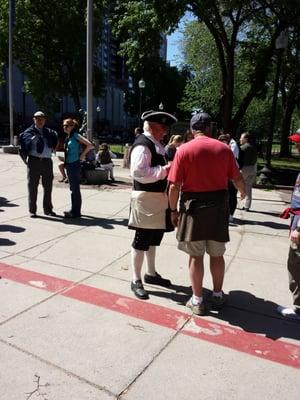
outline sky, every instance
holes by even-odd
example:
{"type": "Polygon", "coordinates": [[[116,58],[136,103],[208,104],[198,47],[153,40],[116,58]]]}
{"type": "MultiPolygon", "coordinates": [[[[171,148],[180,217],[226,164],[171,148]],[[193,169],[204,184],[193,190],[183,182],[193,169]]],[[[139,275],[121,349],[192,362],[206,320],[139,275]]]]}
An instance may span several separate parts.
{"type": "Polygon", "coordinates": [[[182,38],[182,35],[179,30],[176,30],[175,32],[167,37],[167,61],[169,61],[171,66],[178,66],[182,60],[182,53],[180,49],[180,42],[182,38]]]}
{"type": "Polygon", "coordinates": [[[187,12],[181,20],[178,27],[174,33],[168,36],[167,37],[168,42],[167,51],[167,61],[169,61],[171,66],[179,66],[183,60],[183,56],[182,52],[180,48],[180,43],[183,37],[182,31],[183,31],[185,23],[194,19],[193,15],[187,12]]]}

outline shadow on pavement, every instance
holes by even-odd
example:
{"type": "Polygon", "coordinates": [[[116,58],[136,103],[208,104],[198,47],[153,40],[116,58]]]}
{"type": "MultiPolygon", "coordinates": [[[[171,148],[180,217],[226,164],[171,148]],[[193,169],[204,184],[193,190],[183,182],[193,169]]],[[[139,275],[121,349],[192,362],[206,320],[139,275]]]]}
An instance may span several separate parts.
{"type": "MultiPolygon", "coordinates": [[[[278,315],[276,311],[278,304],[258,297],[248,292],[242,291],[230,291],[227,297],[227,302],[223,309],[219,311],[208,310],[207,316],[211,316],[219,320],[228,322],[230,325],[239,327],[248,332],[265,335],[268,338],[275,340],[282,338],[288,338],[296,340],[300,340],[300,331],[298,322],[284,319],[278,315]]],[[[150,290],[148,285],[147,292],[151,295],[172,300],[178,304],[184,306],[192,294],[191,287],[185,286],[172,285],[168,291],[164,290],[150,290]]],[[[204,299],[208,298],[212,291],[204,288],[203,293],[204,299]]],[[[209,310],[209,302],[207,306],[209,310]]],[[[184,308],[183,312],[187,311],[184,308]]]]}
{"type": "MultiPolygon", "coordinates": [[[[12,203],[6,198],[2,197],[0,197],[0,207],[19,207],[19,205],[12,203]]],[[[5,210],[0,210],[1,211],[3,212],[5,210]]]]}
{"type": "Polygon", "coordinates": [[[244,219],[242,219],[234,217],[234,222],[229,224],[232,225],[260,225],[265,227],[269,227],[278,230],[287,230],[289,229],[288,225],[274,222],[270,221],[252,221],[244,219]]]}
{"type": "Polygon", "coordinates": [[[188,300],[191,296],[192,295],[192,291],[191,286],[184,286],[172,284],[172,286],[166,290],[169,290],[165,292],[163,287],[162,291],[154,290],[149,290],[149,287],[155,287],[153,286],[147,285],[146,289],[150,296],[152,295],[158,297],[169,299],[175,302],[180,305],[185,305],[188,300]]]}
{"type": "Polygon", "coordinates": [[[218,312],[211,311],[210,314],[216,318],[223,321],[229,322],[231,325],[241,327],[244,331],[262,334],[271,339],[275,340],[281,338],[288,338],[298,340],[300,340],[300,331],[298,322],[284,319],[277,314],[276,310],[278,305],[275,303],[256,296],[248,292],[236,290],[238,291],[230,291],[228,295],[228,301],[225,307],[218,312]]]}
{"type": "Polygon", "coordinates": [[[257,213],[258,214],[270,215],[271,216],[278,217],[278,218],[280,217],[280,213],[278,212],[271,212],[263,211],[249,210],[248,212],[251,214],[257,213]]]}
{"type": "Polygon", "coordinates": [[[11,225],[0,225],[0,232],[9,232],[7,231],[11,232],[16,233],[24,232],[25,230],[25,228],[21,227],[19,227],[11,225]]]}
{"type": "Polygon", "coordinates": [[[0,238],[0,246],[11,246],[16,245],[16,242],[9,240],[11,239],[4,238],[0,238]]]}
{"type": "MultiPolygon", "coordinates": [[[[0,225],[0,232],[5,232],[20,233],[25,231],[25,228],[11,225],[6,225],[2,224],[4,225],[0,225]]],[[[16,242],[6,238],[0,238],[0,246],[11,246],[16,245],[16,242]]]]}
{"type": "Polygon", "coordinates": [[[103,218],[95,217],[83,214],[81,218],[65,218],[61,215],[57,215],[56,217],[49,217],[41,215],[37,215],[37,218],[47,220],[49,221],[62,223],[68,225],[85,226],[83,227],[95,226],[99,226],[105,229],[114,229],[114,225],[128,226],[128,218],[103,218]]]}

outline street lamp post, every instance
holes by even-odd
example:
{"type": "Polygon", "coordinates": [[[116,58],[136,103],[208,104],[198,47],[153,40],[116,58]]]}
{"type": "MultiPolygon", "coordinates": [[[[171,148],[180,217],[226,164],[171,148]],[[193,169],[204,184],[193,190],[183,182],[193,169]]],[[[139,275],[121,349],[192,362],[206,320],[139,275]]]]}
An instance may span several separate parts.
{"type": "Polygon", "coordinates": [[[266,149],[265,159],[265,163],[264,167],[261,171],[260,178],[261,181],[267,183],[271,174],[271,159],[272,151],[273,137],[276,115],[276,111],[278,95],[279,83],[281,69],[282,59],[283,54],[288,44],[288,37],[286,31],[282,31],[276,40],[275,46],[277,53],[277,57],[276,72],[274,82],[274,86],[272,102],[269,128],[266,149]]]}
{"type": "Polygon", "coordinates": [[[23,85],[21,89],[22,93],[22,122],[24,128],[26,124],[26,88],[24,84],[23,85]]]}
{"type": "Polygon", "coordinates": [[[86,128],[87,138],[92,141],[93,119],[93,0],[87,0],[87,18],[86,16],[87,24],[87,34],[86,57],[86,65],[87,69],[86,76],[86,111],[87,109],[86,120],[87,121],[86,128]]]}
{"type": "Polygon", "coordinates": [[[99,105],[96,107],[97,115],[97,130],[99,134],[99,130],[100,116],[101,108],[99,105]]]}
{"type": "Polygon", "coordinates": [[[10,0],[9,3],[9,36],[8,40],[9,44],[8,61],[8,81],[9,103],[9,110],[10,132],[10,145],[13,145],[14,141],[14,120],[13,109],[14,105],[13,96],[13,34],[15,22],[15,0],[10,0]]]}
{"type": "Polygon", "coordinates": [[[140,95],[139,98],[139,126],[141,126],[141,122],[142,106],[142,92],[146,85],[146,84],[142,77],[138,83],[140,95]]]}

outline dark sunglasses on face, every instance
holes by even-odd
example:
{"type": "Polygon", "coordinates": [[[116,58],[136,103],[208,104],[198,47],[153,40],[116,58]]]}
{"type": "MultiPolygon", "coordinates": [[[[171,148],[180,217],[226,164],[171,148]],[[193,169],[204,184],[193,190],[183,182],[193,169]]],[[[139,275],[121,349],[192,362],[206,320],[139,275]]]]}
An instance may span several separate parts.
{"type": "Polygon", "coordinates": [[[75,125],[70,125],[66,124],[62,126],[65,128],[66,127],[73,127],[75,125]]]}

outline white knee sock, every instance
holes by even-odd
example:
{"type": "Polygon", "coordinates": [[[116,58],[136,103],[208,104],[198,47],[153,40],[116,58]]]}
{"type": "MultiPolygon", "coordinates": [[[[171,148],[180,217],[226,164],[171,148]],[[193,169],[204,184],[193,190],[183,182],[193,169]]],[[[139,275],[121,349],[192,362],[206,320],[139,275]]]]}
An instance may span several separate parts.
{"type": "Polygon", "coordinates": [[[153,276],[157,275],[156,274],[155,264],[156,246],[150,246],[148,251],[144,252],[146,253],[147,265],[147,274],[153,276]]]}
{"type": "Polygon", "coordinates": [[[201,304],[203,300],[203,299],[202,295],[201,297],[195,296],[193,293],[192,300],[192,304],[197,305],[197,304],[201,304]]]}
{"type": "Polygon", "coordinates": [[[133,282],[136,282],[137,280],[141,280],[141,271],[143,263],[144,257],[144,251],[140,250],[137,250],[132,247],[131,248],[131,262],[132,266],[133,282]]]}

